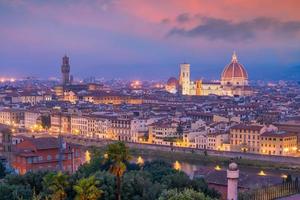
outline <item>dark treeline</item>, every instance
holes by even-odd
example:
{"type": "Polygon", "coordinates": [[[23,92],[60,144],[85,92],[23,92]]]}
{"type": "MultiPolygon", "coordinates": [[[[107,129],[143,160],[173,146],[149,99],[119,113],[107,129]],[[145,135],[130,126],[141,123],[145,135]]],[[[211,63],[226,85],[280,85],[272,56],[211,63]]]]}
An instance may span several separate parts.
{"type": "Polygon", "coordinates": [[[173,169],[171,164],[163,161],[157,160],[140,164],[133,164],[129,162],[130,157],[128,148],[122,143],[118,142],[109,146],[104,154],[96,150],[92,150],[91,155],[91,161],[81,166],[75,174],[67,174],[59,172],[49,172],[45,171],[29,172],[24,175],[8,174],[2,178],[0,185],[0,200],[32,200],[69,200],[73,199],[84,200],[155,200],[204,200],[219,199],[220,195],[216,190],[210,189],[204,179],[200,178],[196,178],[192,180],[184,173],[173,169]]]}

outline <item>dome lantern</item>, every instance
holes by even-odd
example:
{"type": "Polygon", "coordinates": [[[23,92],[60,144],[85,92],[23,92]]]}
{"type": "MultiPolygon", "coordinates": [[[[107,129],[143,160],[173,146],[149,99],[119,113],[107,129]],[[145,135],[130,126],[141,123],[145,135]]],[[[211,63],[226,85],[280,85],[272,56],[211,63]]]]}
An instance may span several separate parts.
{"type": "Polygon", "coordinates": [[[235,51],[234,50],[232,57],[232,62],[238,62],[237,55],[235,51]]]}

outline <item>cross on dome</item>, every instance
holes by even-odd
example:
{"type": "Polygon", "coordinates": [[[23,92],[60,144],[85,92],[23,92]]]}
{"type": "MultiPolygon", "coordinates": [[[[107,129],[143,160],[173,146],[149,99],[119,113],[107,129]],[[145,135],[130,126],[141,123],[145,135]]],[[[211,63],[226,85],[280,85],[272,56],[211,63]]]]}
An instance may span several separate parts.
{"type": "Polygon", "coordinates": [[[237,55],[235,51],[234,50],[232,57],[232,62],[238,62],[237,55]]]}

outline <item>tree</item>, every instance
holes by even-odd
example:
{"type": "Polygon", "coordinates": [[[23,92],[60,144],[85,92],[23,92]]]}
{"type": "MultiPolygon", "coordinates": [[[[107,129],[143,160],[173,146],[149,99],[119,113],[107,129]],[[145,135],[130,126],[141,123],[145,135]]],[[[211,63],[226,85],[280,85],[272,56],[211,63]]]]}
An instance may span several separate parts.
{"type": "Polygon", "coordinates": [[[146,162],[143,169],[144,169],[144,171],[148,172],[152,175],[151,176],[153,182],[158,182],[160,183],[163,177],[171,174],[175,174],[177,171],[174,169],[173,169],[171,164],[161,160],[157,160],[150,162],[146,162]]]}
{"type": "Polygon", "coordinates": [[[21,199],[26,200],[31,200],[32,198],[32,191],[28,186],[24,185],[10,185],[6,183],[1,183],[0,186],[0,200],[17,200],[21,199]]]}
{"type": "Polygon", "coordinates": [[[207,183],[206,183],[205,179],[201,178],[194,178],[191,182],[191,186],[194,190],[199,191],[200,191],[205,194],[205,195],[210,197],[212,198],[219,199],[221,198],[221,194],[216,190],[213,188],[209,188],[207,183]]]}
{"type": "Polygon", "coordinates": [[[99,187],[103,192],[101,196],[101,199],[109,200],[113,200],[116,198],[115,195],[116,191],[115,193],[116,188],[115,187],[116,183],[115,178],[112,174],[106,171],[99,171],[94,174],[96,180],[100,182],[100,187],[99,187]]]}
{"type": "Polygon", "coordinates": [[[111,164],[112,163],[108,160],[105,160],[105,159],[102,152],[94,148],[89,149],[89,150],[91,153],[91,159],[90,163],[86,163],[80,166],[79,168],[74,175],[75,177],[80,178],[85,177],[85,178],[90,176],[100,170],[108,170],[111,164]]]}
{"type": "Polygon", "coordinates": [[[20,175],[12,174],[6,175],[6,176],[3,181],[5,183],[9,185],[22,186],[26,186],[30,187],[31,190],[36,192],[36,194],[41,194],[39,193],[43,191],[43,184],[42,184],[44,176],[49,172],[43,171],[39,171],[37,172],[28,172],[25,174],[21,176],[20,175]]]}
{"type": "Polygon", "coordinates": [[[126,166],[125,163],[130,160],[130,156],[128,147],[122,142],[119,142],[115,143],[108,145],[108,148],[106,152],[108,156],[108,159],[111,163],[109,170],[116,178],[116,199],[119,200],[121,199],[121,179],[123,175],[126,170],[126,166]]]}
{"type": "Polygon", "coordinates": [[[181,123],[179,123],[176,129],[177,134],[180,136],[184,135],[183,134],[183,130],[184,131],[181,123]]]}
{"type": "Polygon", "coordinates": [[[75,199],[80,200],[96,200],[100,197],[102,192],[101,190],[97,188],[97,186],[99,183],[99,181],[96,181],[94,176],[89,176],[91,177],[85,178],[79,179],[79,180],[76,185],[73,186],[74,191],[75,190],[77,194],[76,193],[75,199]]]}
{"type": "Polygon", "coordinates": [[[4,178],[6,174],[6,169],[2,161],[0,161],[0,179],[4,178]]]}
{"type": "Polygon", "coordinates": [[[209,197],[206,197],[203,193],[195,191],[196,190],[190,189],[185,189],[181,192],[180,193],[177,189],[173,189],[171,190],[167,190],[162,193],[158,200],[213,200],[209,197]]]}
{"type": "Polygon", "coordinates": [[[52,200],[63,200],[67,197],[66,188],[69,186],[68,181],[68,177],[67,175],[60,172],[56,173],[50,173],[45,176],[43,180],[43,182],[44,190],[47,191],[48,194],[50,194],[52,200]]]}
{"type": "Polygon", "coordinates": [[[51,119],[50,115],[42,115],[41,118],[41,124],[44,129],[48,130],[51,126],[51,119]]]}
{"type": "Polygon", "coordinates": [[[291,183],[292,181],[292,176],[289,174],[288,174],[286,179],[286,183],[291,183]]]}
{"type": "Polygon", "coordinates": [[[177,189],[181,190],[187,187],[190,187],[191,185],[191,181],[190,179],[185,173],[181,172],[175,172],[177,173],[167,175],[163,177],[161,182],[165,185],[166,185],[167,189],[173,189],[177,188],[177,189]]]}
{"type": "Polygon", "coordinates": [[[148,172],[140,171],[130,171],[125,173],[123,178],[122,185],[122,198],[124,199],[137,200],[143,199],[144,200],[153,200],[157,199],[162,191],[163,187],[164,186],[158,183],[153,183],[151,180],[151,176],[148,172]]]}

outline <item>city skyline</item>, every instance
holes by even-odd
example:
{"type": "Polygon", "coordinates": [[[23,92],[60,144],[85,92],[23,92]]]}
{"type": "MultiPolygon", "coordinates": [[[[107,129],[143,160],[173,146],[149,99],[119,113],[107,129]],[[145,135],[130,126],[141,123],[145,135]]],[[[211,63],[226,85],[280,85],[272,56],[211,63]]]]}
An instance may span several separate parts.
{"type": "Polygon", "coordinates": [[[83,78],[89,76],[104,77],[108,79],[115,78],[132,79],[165,80],[172,76],[178,77],[179,63],[186,62],[191,63],[193,78],[218,79],[222,70],[230,61],[232,52],[236,50],[241,61],[247,69],[251,80],[264,79],[268,80],[289,79],[299,80],[300,54],[299,42],[300,16],[296,9],[300,6],[298,1],[253,1],[249,2],[231,1],[210,2],[206,1],[188,1],[190,2],[175,1],[171,4],[167,1],[93,1],[56,1],[46,2],[13,0],[0,2],[1,19],[0,43],[5,47],[0,50],[0,66],[3,76],[11,76],[15,77],[34,76],[45,78],[54,76],[59,78],[59,70],[61,58],[65,53],[69,56],[73,77],[83,78]]]}

